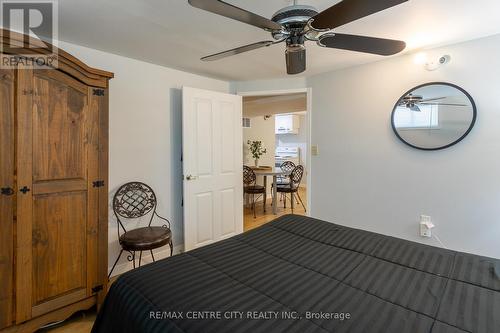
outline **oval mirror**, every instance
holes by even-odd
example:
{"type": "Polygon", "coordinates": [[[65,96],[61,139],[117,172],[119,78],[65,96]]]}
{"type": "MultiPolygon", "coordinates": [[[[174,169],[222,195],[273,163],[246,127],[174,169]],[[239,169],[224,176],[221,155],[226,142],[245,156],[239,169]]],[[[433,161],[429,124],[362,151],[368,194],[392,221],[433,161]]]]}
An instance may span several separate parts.
{"type": "Polygon", "coordinates": [[[474,126],[477,113],[476,106],[471,96],[463,89],[455,85],[447,83],[429,83],[414,88],[403,95],[396,104],[392,113],[392,126],[395,133],[403,142],[412,147],[424,150],[437,150],[447,148],[459,142],[467,136],[474,126]]]}

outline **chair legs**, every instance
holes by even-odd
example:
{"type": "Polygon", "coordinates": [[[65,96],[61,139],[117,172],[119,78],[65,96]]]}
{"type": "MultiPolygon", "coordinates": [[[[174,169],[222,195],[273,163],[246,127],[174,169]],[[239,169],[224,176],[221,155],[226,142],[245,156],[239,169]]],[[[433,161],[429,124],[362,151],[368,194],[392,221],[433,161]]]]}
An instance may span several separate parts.
{"type": "Polygon", "coordinates": [[[263,199],[267,199],[265,194],[262,194],[263,200],[263,211],[265,215],[266,211],[266,200],[263,199]]]}
{"type": "MultiPolygon", "coordinates": [[[[264,196],[263,194],[259,194],[256,198],[256,195],[253,193],[248,193],[250,202],[250,208],[253,212],[254,218],[256,218],[256,204],[258,199],[262,196],[264,196]]],[[[263,208],[264,214],[266,211],[266,203],[263,199],[263,208]]]]}
{"type": "MultiPolygon", "coordinates": [[[[121,249],[118,256],[113,265],[108,275],[108,280],[109,280],[122,255],[124,251],[125,250],[121,249]]],[[[136,254],[134,250],[129,257],[129,261],[132,261],[134,270],[136,267],[136,254]]],[[[174,255],[173,254],[173,243],[172,240],[169,244],[170,250],[170,256],[174,255]]],[[[139,256],[139,260],[138,267],[141,267],[142,259],[142,252],[144,251],[140,251],[139,256]]],[[[152,258],[152,261],[155,262],[155,258],[152,250],[149,250],[152,258]]]]}
{"type": "Polygon", "coordinates": [[[122,248],[116,260],[113,265],[111,270],[108,275],[108,280],[110,279],[111,275],[117,264],[124,250],[122,248]]]}
{"type": "MultiPolygon", "coordinates": [[[[302,200],[297,190],[297,192],[294,192],[290,193],[290,203],[292,214],[294,214],[295,204],[299,204],[300,203],[304,209],[305,213],[307,211],[305,205],[302,200]]],[[[279,193],[282,195],[283,199],[283,205],[284,209],[286,209],[287,197],[288,196],[284,193],[279,193]]]]}
{"type": "Polygon", "coordinates": [[[252,209],[254,214],[254,218],[256,218],[256,214],[255,203],[255,194],[252,194],[252,209]]]}
{"type": "Polygon", "coordinates": [[[297,193],[297,197],[302,205],[304,209],[305,213],[307,211],[305,206],[298,192],[297,193]]]}

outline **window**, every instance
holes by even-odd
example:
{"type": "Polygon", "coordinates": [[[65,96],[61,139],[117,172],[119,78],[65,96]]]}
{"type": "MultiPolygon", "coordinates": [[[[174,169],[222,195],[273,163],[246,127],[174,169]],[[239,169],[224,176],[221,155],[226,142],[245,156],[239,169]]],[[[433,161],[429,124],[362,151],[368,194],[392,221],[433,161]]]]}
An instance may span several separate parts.
{"type": "Polygon", "coordinates": [[[413,111],[408,108],[401,106],[396,109],[394,120],[396,127],[402,129],[439,129],[439,107],[436,105],[418,105],[421,112],[413,111]]]}

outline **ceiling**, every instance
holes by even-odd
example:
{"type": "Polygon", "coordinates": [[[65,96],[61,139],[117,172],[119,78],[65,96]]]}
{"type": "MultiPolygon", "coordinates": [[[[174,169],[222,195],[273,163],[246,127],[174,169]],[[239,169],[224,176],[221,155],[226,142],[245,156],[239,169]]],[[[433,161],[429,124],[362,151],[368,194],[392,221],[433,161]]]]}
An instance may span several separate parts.
{"type": "MultiPolygon", "coordinates": [[[[272,37],[263,30],[191,7],[186,0],[59,0],[59,36],[61,40],[165,66],[227,80],[250,80],[286,77],[283,45],[276,45],[214,62],[201,62],[199,57],[258,41],[268,40],[272,37]]],[[[405,40],[408,44],[407,52],[412,50],[462,41],[500,33],[500,21],[497,16],[500,11],[500,1],[496,0],[411,0],[406,3],[341,27],[335,31],[339,32],[405,40]]],[[[380,60],[380,56],[317,47],[312,43],[308,43],[308,70],[300,75],[305,76],[380,60]]],[[[284,0],[226,0],[230,3],[270,18],[274,12],[293,2],[284,0]]],[[[299,0],[299,4],[310,4],[322,11],[340,0],[299,0]]]]}

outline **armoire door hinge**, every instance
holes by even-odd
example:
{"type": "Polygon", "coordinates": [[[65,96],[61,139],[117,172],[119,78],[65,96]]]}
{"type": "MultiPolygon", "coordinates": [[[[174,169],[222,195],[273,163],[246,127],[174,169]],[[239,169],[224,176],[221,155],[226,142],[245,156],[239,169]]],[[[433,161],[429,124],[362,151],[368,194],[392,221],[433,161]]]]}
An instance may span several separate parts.
{"type": "Polygon", "coordinates": [[[105,90],[103,89],[93,89],[93,95],[96,96],[105,96],[105,90]]]}
{"type": "Polygon", "coordinates": [[[99,187],[103,187],[105,184],[104,180],[100,180],[98,181],[94,181],[93,183],[93,187],[97,188],[99,187]]]}
{"type": "Polygon", "coordinates": [[[96,293],[103,290],[103,285],[98,285],[94,287],[93,286],[92,291],[94,293],[96,293]]]}

